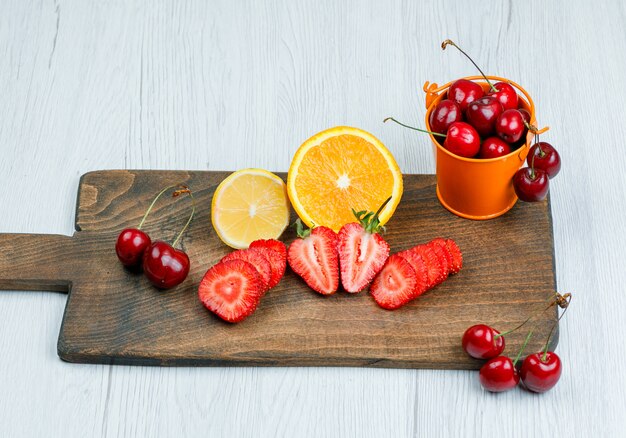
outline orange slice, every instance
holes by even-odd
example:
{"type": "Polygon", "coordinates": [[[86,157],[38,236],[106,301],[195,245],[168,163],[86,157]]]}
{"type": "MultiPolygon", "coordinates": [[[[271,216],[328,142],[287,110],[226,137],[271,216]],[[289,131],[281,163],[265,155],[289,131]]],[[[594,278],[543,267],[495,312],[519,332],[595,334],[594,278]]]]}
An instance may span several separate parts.
{"type": "Polygon", "coordinates": [[[390,195],[391,200],[379,215],[381,224],[385,224],[392,216],[401,198],[403,188],[402,175],[394,158],[387,148],[374,136],[360,129],[342,126],[329,129],[315,135],[304,142],[297,151],[290,165],[287,182],[288,195],[295,210],[301,219],[309,226],[326,226],[337,232],[344,224],[356,221],[351,209],[376,211],[390,195]]]}
{"type": "Polygon", "coordinates": [[[288,225],[290,211],[285,184],[281,178],[270,172],[260,169],[244,169],[233,173],[223,180],[217,188],[213,196],[211,214],[211,218],[213,226],[220,239],[228,246],[239,249],[248,247],[251,242],[260,239],[277,239],[283,232],[288,225]]]}

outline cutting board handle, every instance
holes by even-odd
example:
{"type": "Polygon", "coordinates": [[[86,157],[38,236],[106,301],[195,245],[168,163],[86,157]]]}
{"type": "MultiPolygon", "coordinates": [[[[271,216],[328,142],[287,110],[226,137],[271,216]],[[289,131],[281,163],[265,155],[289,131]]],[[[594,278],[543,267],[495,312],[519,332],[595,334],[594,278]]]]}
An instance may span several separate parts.
{"type": "Polygon", "coordinates": [[[0,290],[39,290],[68,292],[71,285],[71,272],[76,270],[76,263],[80,262],[79,254],[75,254],[76,240],[71,236],[48,234],[0,234],[0,290]]]}

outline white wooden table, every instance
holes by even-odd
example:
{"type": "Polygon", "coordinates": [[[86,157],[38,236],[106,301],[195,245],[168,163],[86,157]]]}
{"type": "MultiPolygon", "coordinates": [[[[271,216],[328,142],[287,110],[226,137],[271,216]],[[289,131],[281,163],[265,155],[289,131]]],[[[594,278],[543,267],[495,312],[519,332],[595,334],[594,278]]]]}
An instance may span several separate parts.
{"type": "Polygon", "coordinates": [[[564,362],[563,378],[551,393],[536,395],[520,390],[494,396],[481,390],[475,372],[344,368],[159,368],[65,364],[57,357],[56,346],[66,295],[54,293],[0,291],[0,436],[355,436],[360,437],[403,436],[624,436],[626,425],[625,323],[626,229],[624,140],[626,83],[626,5],[618,0],[605,2],[369,1],[130,1],[4,0],[0,2],[0,232],[72,233],[75,196],[80,175],[90,170],[120,168],[223,170],[256,167],[286,172],[293,152],[309,134],[339,124],[358,126],[375,134],[391,149],[404,173],[433,173],[434,165],[428,138],[381,122],[389,114],[420,125],[425,112],[421,87],[426,80],[442,83],[475,72],[467,60],[453,50],[442,52],[438,44],[448,36],[461,44],[487,71],[523,83],[537,102],[539,123],[553,127],[544,138],[559,148],[564,168],[551,187],[558,285],[576,296],[562,326],[558,351],[564,362]]]}

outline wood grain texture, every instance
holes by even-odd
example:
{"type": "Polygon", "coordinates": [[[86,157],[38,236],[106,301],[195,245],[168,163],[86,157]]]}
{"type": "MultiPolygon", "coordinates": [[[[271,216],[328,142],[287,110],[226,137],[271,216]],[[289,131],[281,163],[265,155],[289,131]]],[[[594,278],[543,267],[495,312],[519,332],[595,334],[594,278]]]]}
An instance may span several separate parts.
{"type": "MultiPolygon", "coordinates": [[[[58,342],[59,357],[70,362],[147,365],[363,366],[367,367],[477,369],[483,362],[468,358],[459,344],[464,330],[478,320],[501,328],[518,326],[527,315],[542,309],[555,288],[552,225],[549,203],[519,204],[511,212],[493,221],[467,221],[452,215],[438,203],[434,175],[404,175],[404,195],[385,236],[394,253],[441,236],[454,239],[464,252],[464,267],[461,273],[401,309],[392,312],[380,309],[366,292],[355,295],[340,293],[327,297],[317,295],[289,270],[280,283],[264,296],[254,316],[239,324],[227,324],[207,311],[197,298],[197,287],[205,271],[232,250],[223,244],[209,225],[212,194],[228,172],[132,171],[99,171],[82,176],[79,188],[76,224],[78,231],[72,237],[0,233],[0,289],[63,290],[70,292],[58,342]],[[185,183],[191,188],[198,204],[197,216],[181,242],[193,263],[187,280],[171,291],[156,291],[142,275],[122,268],[113,250],[119,230],[138,224],[159,187],[185,183]]],[[[158,203],[143,228],[155,239],[173,238],[188,215],[189,204],[172,198],[158,203]]],[[[540,349],[556,322],[555,308],[551,308],[534,321],[536,335],[528,347],[532,351],[540,349]]],[[[516,354],[524,338],[523,331],[507,337],[507,354],[516,354]]],[[[291,228],[283,237],[288,244],[296,237],[291,228]]]]}
{"type": "Polygon", "coordinates": [[[428,138],[380,123],[390,115],[420,124],[424,116],[421,86],[426,79],[440,83],[476,72],[462,56],[438,48],[446,36],[462,44],[487,72],[511,78],[529,90],[538,106],[538,121],[553,128],[543,138],[560,148],[564,168],[551,186],[557,280],[562,292],[574,292],[574,303],[562,323],[558,351],[565,365],[559,386],[541,397],[519,390],[495,396],[480,391],[475,372],[347,368],[154,368],[69,364],[59,360],[55,346],[67,297],[54,292],[0,292],[0,431],[3,436],[326,436],[393,437],[410,436],[621,436],[626,428],[626,375],[622,372],[626,347],[619,337],[626,329],[621,303],[626,277],[626,209],[622,200],[626,185],[622,127],[626,122],[620,96],[626,95],[623,24],[626,20],[624,2],[551,1],[497,2],[438,0],[420,2],[330,1],[146,1],[4,0],[0,17],[0,153],[0,206],[0,232],[73,234],[73,210],[80,175],[91,170],[120,168],[225,170],[253,166],[285,171],[297,146],[314,132],[339,124],[358,126],[375,134],[390,148],[405,173],[434,173],[434,164],[428,138]]]}

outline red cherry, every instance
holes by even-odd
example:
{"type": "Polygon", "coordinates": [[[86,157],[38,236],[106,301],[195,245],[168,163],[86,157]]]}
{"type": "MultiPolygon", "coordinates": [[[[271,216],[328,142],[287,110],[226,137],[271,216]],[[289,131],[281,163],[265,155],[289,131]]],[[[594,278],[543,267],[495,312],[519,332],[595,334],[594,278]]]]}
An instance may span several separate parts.
{"type": "Polygon", "coordinates": [[[480,148],[480,137],[474,128],[466,122],[455,122],[450,125],[446,134],[429,131],[407,125],[398,121],[392,117],[386,117],[383,122],[392,121],[400,125],[413,130],[430,134],[438,138],[444,138],[443,147],[455,154],[464,157],[472,157],[476,155],[480,148]]]}
{"type": "Polygon", "coordinates": [[[479,379],[482,386],[487,390],[493,392],[503,392],[514,388],[519,384],[520,377],[511,359],[504,356],[499,356],[490,360],[482,366],[479,372],[479,379]]]}
{"type": "Polygon", "coordinates": [[[522,114],[516,109],[510,109],[504,111],[498,118],[495,125],[495,129],[498,136],[509,143],[515,143],[521,138],[526,129],[522,114]]]}
{"type": "Polygon", "coordinates": [[[517,171],[513,178],[514,189],[519,199],[526,202],[542,201],[546,196],[549,188],[549,178],[547,173],[540,169],[533,169],[528,167],[524,167],[517,171]]]}
{"type": "Polygon", "coordinates": [[[480,137],[474,128],[466,122],[455,122],[449,126],[443,146],[451,152],[462,157],[474,157],[479,152],[480,146],[480,137]]]}
{"type": "Polygon", "coordinates": [[[462,113],[458,104],[448,99],[444,99],[438,103],[430,115],[429,119],[429,123],[432,130],[434,132],[445,134],[452,123],[462,120],[462,113]]]}
{"type": "Polygon", "coordinates": [[[545,358],[543,352],[531,354],[524,360],[520,371],[520,375],[525,387],[531,391],[539,393],[547,391],[556,385],[560,377],[562,369],[561,361],[559,357],[555,352],[545,352],[545,358]]]}
{"type": "Polygon", "coordinates": [[[535,169],[540,169],[546,172],[551,179],[556,176],[560,170],[561,166],[561,160],[559,154],[553,146],[546,142],[538,142],[533,145],[529,151],[527,161],[530,165],[533,161],[535,169]]]}
{"type": "Polygon", "coordinates": [[[522,115],[524,122],[530,124],[531,116],[529,112],[525,109],[521,108],[518,108],[518,110],[522,115]]]}
{"type": "Polygon", "coordinates": [[[480,85],[467,79],[459,79],[450,86],[448,92],[448,99],[449,99],[458,104],[462,112],[465,112],[469,104],[473,101],[480,98],[484,95],[484,91],[480,85]]]}
{"type": "Polygon", "coordinates": [[[189,273],[190,265],[189,257],[184,251],[175,249],[172,245],[162,241],[155,241],[144,253],[143,263],[144,273],[151,283],[155,286],[162,289],[169,289],[183,282],[189,273]]]}
{"type": "Polygon", "coordinates": [[[479,157],[484,159],[497,158],[508,154],[512,151],[510,145],[503,140],[498,137],[489,137],[483,141],[480,148],[479,157]]]}
{"type": "Polygon", "coordinates": [[[502,105],[505,110],[514,109],[518,109],[518,96],[513,86],[505,82],[496,82],[493,86],[497,91],[490,90],[487,94],[496,98],[502,105]]]}
{"type": "Polygon", "coordinates": [[[505,341],[503,336],[495,337],[501,333],[487,325],[479,324],[470,327],[466,330],[462,338],[462,345],[464,350],[472,357],[479,359],[488,359],[493,358],[501,354],[505,347],[505,341]]]}
{"type": "Polygon", "coordinates": [[[492,96],[484,96],[470,103],[466,111],[466,116],[468,123],[470,123],[482,137],[487,137],[491,135],[495,132],[495,125],[496,121],[503,111],[502,105],[492,96]]]}
{"type": "Polygon", "coordinates": [[[138,266],[142,260],[144,252],[151,243],[150,237],[144,232],[136,228],[125,228],[119,235],[115,247],[118,258],[123,265],[130,267],[138,266]]]}

